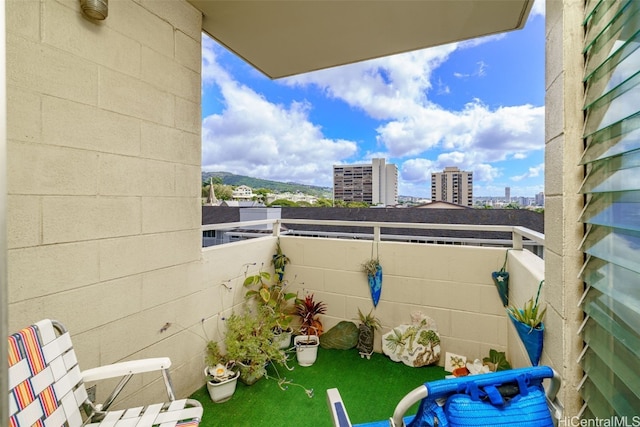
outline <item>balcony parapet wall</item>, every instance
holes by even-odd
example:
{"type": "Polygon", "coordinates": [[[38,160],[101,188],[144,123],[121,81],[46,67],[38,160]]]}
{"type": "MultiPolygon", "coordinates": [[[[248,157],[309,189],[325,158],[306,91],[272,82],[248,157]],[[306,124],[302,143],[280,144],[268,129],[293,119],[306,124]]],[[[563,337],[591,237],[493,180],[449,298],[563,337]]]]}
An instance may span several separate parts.
{"type": "MultiPolygon", "coordinates": [[[[291,289],[301,296],[310,293],[327,304],[328,310],[322,318],[326,330],[343,320],[357,320],[358,309],[367,313],[373,307],[366,278],[361,265],[374,254],[378,254],[384,273],[381,299],[374,313],[380,318],[384,328],[376,333],[376,351],[382,351],[381,335],[402,323],[411,323],[411,312],[420,311],[436,320],[442,341],[442,365],[446,351],[464,355],[472,359],[486,357],[491,349],[506,351],[515,366],[526,365],[526,356],[512,334],[511,328],[490,274],[500,269],[504,261],[506,248],[474,246],[419,244],[388,241],[305,237],[281,235],[280,240],[283,251],[291,260],[284,275],[291,289]]],[[[209,299],[218,302],[211,307],[205,326],[212,336],[222,332],[224,327],[223,318],[233,310],[240,310],[245,290],[241,285],[246,274],[253,274],[261,269],[271,270],[269,263],[275,247],[277,231],[264,237],[203,249],[204,281],[211,284],[209,299]]],[[[521,303],[529,298],[530,288],[535,288],[544,273],[544,261],[526,250],[509,250],[508,271],[513,268],[511,284],[513,298],[521,303]]]]}

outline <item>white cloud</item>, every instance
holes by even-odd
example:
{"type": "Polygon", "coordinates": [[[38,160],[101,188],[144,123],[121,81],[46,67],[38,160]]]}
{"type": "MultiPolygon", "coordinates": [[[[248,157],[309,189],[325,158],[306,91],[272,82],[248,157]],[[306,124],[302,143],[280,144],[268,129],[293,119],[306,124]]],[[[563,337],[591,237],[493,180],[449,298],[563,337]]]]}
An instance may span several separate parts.
{"type": "Polygon", "coordinates": [[[416,108],[427,103],[427,93],[433,88],[430,80],[431,74],[456,48],[456,43],[443,46],[396,55],[295,76],[282,80],[282,83],[291,86],[315,85],[329,97],[342,100],[349,105],[360,109],[374,119],[385,120],[411,115],[416,108]]]}
{"type": "Polygon", "coordinates": [[[470,73],[466,73],[456,72],[453,73],[454,77],[459,78],[465,79],[475,77],[482,77],[486,75],[486,69],[488,68],[487,64],[482,61],[477,62],[478,68],[474,71],[470,73]]]}
{"type": "Polygon", "coordinates": [[[206,45],[203,54],[203,78],[206,84],[218,84],[224,100],[225,110],[219,114],[210,115],[203,120],[202,135],[202,164],[204,170],[220,170],[269,179],[330,186],[332,181],[330,165],[339,163],[343,159],[353,156],[357,150],[356,142],[325,138],[320,127],[310,122],[308,115],[310,105],[303,102],[294,102],[287,106],[272,103],[248,87],[240,84],[215,62],[215,50],[206,45]]]}
{"type": "Polygon", "coordinates": [[[218,55],[223,49],[210,38],[203,34],[201,38],[202,44],[202,61],[201,78],[203,83],[203,87],[215,84],[223,85],[232,82],[232,78],[225,68],[219,65],[218,60],[218,55]]]}
{"type": "Polygon", "coordinates": [[[435,147],[450,151],[472,151],[477,161],[484,162],[494,162],[507,159],[511,154],[521,158],[526,156],[525,152],[544,149],[544,107],[535,107],[528,105],[512,107],[503,107],[493,110],[478,102],[470,103],[462,112],[448,111],[432,106],[421,108],[411,117],[405,117],[389,122],[378,128],[378,142],[386,147],[392,157],[416,156],[424,154],[435,147]]]}
{"type": "Polygon", "coordinates": [[[545,4],[546,4],[545,0],[535,0],[530,13],[530,17],[539,16],[545,16],[546,12],[545,4]]]}
{"type": "MultiPolygon", "coordinates": [[[[474,40],[350,65],[333,69],[324,70],[286,79],[283,83],[292,86],[304,86],[315,85],[330,97],[340,99],[349,105],[362,110],[371,117],[383,122],[377,129],[377,145],[386,149],[386,157],[402,159],[433,155],[436,151],[443,150],[455,158],[455,152],[465,152],[464,160],[451,159],[452,163],[469,169],[478,169],[477,179],[493,180],[500,173],[490,163],[506,160],[526,158],[529,152],[544,149],[544,107],[536,107],[531,105],[507,106],[491,109],[479,100],[468,103],[462,111],[449,111],[431,102],[428,95],[432,90],[439,93],[448,92],[449,88],[440,79],[432,85],[430,80],[432,72],[457,49],[469,48],[504,36],[492,36],[474,40]]],[[[489,65],[479,60],[476,70],[466,76],[482,77],[489,65]]],[[[437,164],[446,167],[444,156],[437,164]]]]}
{"type": "Polygon", "coordinates": [[[527,172],[524,174],[516,176],[511,177],[511,180],[517,182],[524,180],[522,179],[537,177],[544,173],[545,166],[544,163],[543,163],[533,167],[529,168],[527,172]]]}
{"type": "Polygon", "coordinates": [[[420,158],[405,160],[399,172],[404,181],[415,183],[421,183],[430,182],[431,178],[431,173],[440,171],[439,170],[434,162],[428,159],[420,158]]]}

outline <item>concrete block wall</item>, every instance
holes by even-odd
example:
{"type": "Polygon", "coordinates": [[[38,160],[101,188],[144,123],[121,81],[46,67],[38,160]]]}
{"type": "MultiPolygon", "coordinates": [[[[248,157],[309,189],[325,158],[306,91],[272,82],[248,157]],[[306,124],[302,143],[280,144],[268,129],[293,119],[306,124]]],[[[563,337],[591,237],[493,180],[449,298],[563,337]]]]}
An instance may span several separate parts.
{"type": "MultiPolygon", "coordinates": [[[[120,0],[110,2],[108,19],[96,23],[82,16],[78,0],[6,1],[7,34],[8,244],[9,331],[14,331],[44,317],[59,319],[72,331],[81,365],[86,368],[136,357],[167,355],[173,359],[174,380],[180,395],[186,395],[202,384],[202,344],[188,330],[200,323],[200,315],[187,308],[200,303],[204,288],[200,224],[200,104],[201,14],[185,1],[120,0]],[[173,326],[161,333],[166,322],[173,326]]],[[[145,390],[148,396],[163,395],[161,387],[150,391],[155,379],[143,376],[127,390],[145,390]]]]}
{"type": "Polygon", "coordinates": [[[271,236],[242,241],[204,248],[201,275],[204,279],[203,291],[200,296],[200,303],[191,310],[203,321],[203,325],[194,331],[208,339],[219,341],[223,341],[225,331],[224,318],[229,316],[233,312],[240,313],[244,310],[245,294],[249,289],[242,285],[247,276],[255,275],[261,271],[273,272],[273,268],[270,263],[276,248],[277,239],[271,236]]]}
{"type": "Polygon", "coordinates": [[[504,261],[505,249],[382,242],[376,245],[369,241],[334,239],[319,239],[281,236],[281,247],[292,263],[286,269],[286,277],[301,296],[310,293],[328,305],[327,315],[321,316],[326,330],[340,321],[358,319],[358,309],[367,313],[373,307],[365,274],[361,270],[361,264],[371,257],[372,247],[378,251],[384,274],[381,299],[374,313],[382,322],[383,328],[376,336],[376,351],[381,351],[381,334],[400,324],[411,322],[411,312],[420,311],[436,320],[442,341],[442,365],[446,351],[464,355],[472,359],[487,356],[492,348],[501,351],[506,351],[508,326],[505,311],[491,278],[491,272],[499,270],[504,261]]]}
{"type": "Polygon", "coordinates": [[[563,379],[559,397],[564,406],[567,419],[579,413],[582,401],[577,390],[582,377],[582,369],[577,361],[583,347],[582,338],[577,332],[582,320],[582,310],[578,305],[585,285],[579,277],[584,255],[579,248],[584,234],[583,226],[579,220],[584,203],[583,196],[578,193],[585,173],[580,163],[583,150],[583,113],[582,108],[584,92],[582,80],[584,72],[584,59],[582,54],[584,33],[582,25],[585,3],[579,0],[546,0],[546,14],[545,121],[545,234],[546,238],[545,255],[545,301],[550,306],[547,313],[546,354],[550,363],[557,368],[563,379]]]}

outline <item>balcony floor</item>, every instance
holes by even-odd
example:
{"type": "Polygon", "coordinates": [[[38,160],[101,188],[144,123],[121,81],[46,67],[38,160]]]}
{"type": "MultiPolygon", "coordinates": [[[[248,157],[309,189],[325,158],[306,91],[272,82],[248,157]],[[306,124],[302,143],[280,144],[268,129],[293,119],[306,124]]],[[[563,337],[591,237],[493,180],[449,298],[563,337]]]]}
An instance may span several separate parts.
{"type": "MultiPolygon", "coordinates": [[[[352,423],[356,424],[390,418],[400,399],[407,393],[425,382],[443,378],[446,372],[440,367],[411,368],[401,363],[394,362],[382,354],[374,353],[369,360],[360,357],[357,350],[331,350],[319,348],[317,361],[311,367],[300,367],[295,360],[295,353],[290,356],[294,370],[279,369],[281,376],[314,391],[314,398],[309,398],[301,387],[290,385],[287,390],[280,390],[276,379],[262,379],[252,386],[247,386],[239,382],[235,393],[229,401],[217,404],[211,402],[205,386],[192,395],[204,405],[204,415],[200,427],[229,426],[278,426],[295,427],[300,426],[329,427],[333,426],[326,400],[326,390],[335,387],[339,389],[352,423]]],[[[268,368],[269,375],[274,375],[273,367],[268,368]]],[[[407,413],[416,413],[417,406],[407,413]]]]}

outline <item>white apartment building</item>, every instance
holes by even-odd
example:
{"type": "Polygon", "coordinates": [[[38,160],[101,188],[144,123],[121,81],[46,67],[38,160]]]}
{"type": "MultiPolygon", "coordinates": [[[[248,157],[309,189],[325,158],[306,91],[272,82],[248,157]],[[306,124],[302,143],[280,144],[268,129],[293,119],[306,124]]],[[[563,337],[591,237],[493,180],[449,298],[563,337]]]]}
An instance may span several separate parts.
{"type": "Polygon", "coordinates": [[[252,188],[245,185],[241,185],[232,191],[232,198],[235,200],[251,200],[254,196],[254,192],[253,194],[252,188]]]}
{"type": "Polygon", "coordinates": [[[473,172],[463,171],[456,167],[446,167],[443,172],[432,173],[431,178],[431,197],[432,201],[444,201],[465,206],[473,206],[473,172]]]}
{"type": "Polygon", "coordinates": [[[333,184],[334,200],[366,202],[375,205],[381,205],[390,206],[398,204],[397,183],[398,185],[397,170],[396,164],[386,164],[385,158],[373,158],[371,164],[337,165],[333,165],[333,184]]]}

